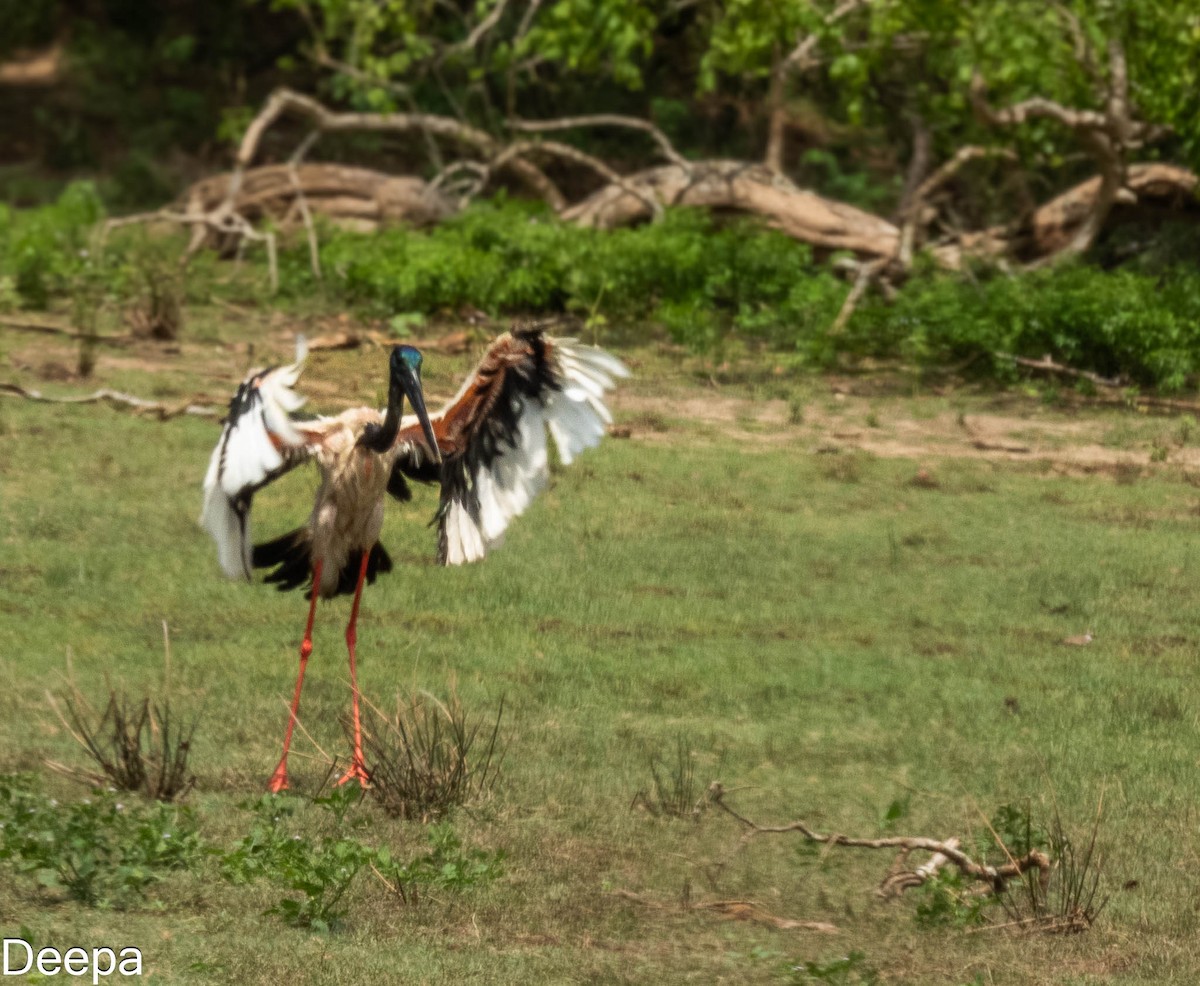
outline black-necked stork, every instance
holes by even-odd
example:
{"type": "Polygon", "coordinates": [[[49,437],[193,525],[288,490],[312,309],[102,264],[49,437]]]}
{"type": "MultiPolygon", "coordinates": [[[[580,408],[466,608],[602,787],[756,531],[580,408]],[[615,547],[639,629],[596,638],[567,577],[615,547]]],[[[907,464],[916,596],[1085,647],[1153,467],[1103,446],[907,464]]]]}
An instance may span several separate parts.
{"type": "Polygon", "coordinates": [[[355,659],[356,625],[363,584],[392,569],[391,557],[379,542],[385,492],[404,502],[412,498],[407,479],[440,483],[438,561],[452,566],[478,560],[499,543],[511,519],[521,514],[548,480],[548,429],[564,465],[599,442],[611,418],[603,397],[629,370],[610,354],[574,340],[546,337],[538,325],[517,326],[497,339],[455,397],[432,418],[425,411],[420,374],[422,355],[413,346],[396,346],[391,352],[388,409],[352,408],[332,417],[295,418],[304,401],[293,389],[303,368],[303,350],[293,364],[250,373],[236,393],[206,474],[201,524],[216,540],[220,564],[229,577],[250,579],[254,567],[272,568],[265,580],[289,590],[311,582],[310,604],[281,759],[267,786],[274,793],[288,787],[287,758],[309,654],[317,598],[354,593],[346,634],[352,693],[354,748],[350,767],[338,783],[354,779],[365,785],[369,779],[363,756],[355,659]],[[321,480],[307,525],[271,541],[251,546],[249,515],[254,492],[308,459],[317,462],[321,480]],[[405,396],[416,414],[401,417],[405,396]]]}

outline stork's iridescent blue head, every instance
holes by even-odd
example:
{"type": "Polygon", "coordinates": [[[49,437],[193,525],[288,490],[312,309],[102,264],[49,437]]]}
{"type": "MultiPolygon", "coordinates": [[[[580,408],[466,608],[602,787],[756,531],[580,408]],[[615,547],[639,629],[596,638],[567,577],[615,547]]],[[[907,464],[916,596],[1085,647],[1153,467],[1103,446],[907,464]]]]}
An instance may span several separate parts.
{"type": "Polygon", "coordinates": [[[434,460],[441,461],[440,451],[426,410],[420,378],[422,355],[416,348],[408,345],[399,345],[393,348],[390,359],[389,399],[387,413],[382,427],[374,428],[368,425],[358,443],[379,453],[387,451],[394,444],[399,428],[404,398],[408,398],[418,419],[434,460]]]}
{"type": "Polygon", "coordinates": [[[405,367],[419,377],[422,360],[422,355],[417,348],[407,345],[399,345],[393,348],[391,359],[393,373],[401,366],[405,367]]]}

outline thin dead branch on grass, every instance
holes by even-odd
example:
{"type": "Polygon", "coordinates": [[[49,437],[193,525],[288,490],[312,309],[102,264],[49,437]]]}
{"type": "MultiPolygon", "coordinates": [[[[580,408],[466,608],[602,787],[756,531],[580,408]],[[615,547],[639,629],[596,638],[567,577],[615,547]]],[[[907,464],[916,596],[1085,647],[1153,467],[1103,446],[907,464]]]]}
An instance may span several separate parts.
{"type": "Polygon", "coordinates": [[[1099,387],[1117,389],[1127,386],[1127,382],[1121,378],[1108,378],[1093,372],[1074,368],[1055,362],[1048,354],[1039,359],[1034,359],[1001,352],[994,353],[997,358],[1009,360],[1015,364],[1023,367],[1056,375],[1086,380],[1099,387]]]}
{"type": "Polygon", "coordinates": [[[148,414],[165,421],[183,414],[203,417],[221,417],[226,412],[222,409],[187,402],[171,405],[134,396],[106,388],[102,388],[86,395],[56,397],[44,395],[40,391],[13,383],[0,383],[0,395],[14,396],[41,403],[74,404],[108,403],[114,406],[132,409],[137,414],[148,414]]]}
{"type": "MultiPolygon", "coordinates": [[[[999,866],[978,862],[961,849],[957,839],[940,840],[921,836],[895,836],[870,839],[843,835],[818,833],[800,819],[778,826],[761,825],[743,816],[724,801],[724,788],[718,781],[710,785],[710,801],[746,827],[739,846],[761,835],[797,833],[809,842],[824,845],[830,849],[838,847],[900,850],[902,859],[906,859],[909,853],[919,850],[942,856],[966,878],[988,884],[995,894],[1003,893],[1010,881],[1022,877],[1031,870],[1037,870],[1039,883],[1044,893],[1050,874],[1050,858],[1043,852],[1034,848],[1020,858],[999,866]]],[[[931,868],[927,865],[908,871],[898,871],[895,867],[876,892],[883,897],[895,896],[905,889],[925,883],[943,864],[931,868]]]]}
{"type": "Polygon", "coordinates": [[[82,332],[72,327],[48,323],[0,317],[0,327],[7,328],[23,332],[51,335],[59,335],[78,340],[86,339],[95,344],[103,344],[121,347],[128,345],[136,339],[131,335],[99,335],[82,332]]]}
{"type": "Polygon", "coordinates": [[[687,899],[678,904],[669,904],[623,889],[617,889],[610,892],[610,896],[635,903],[653,910],[672,913],[706,912],[714,914],[723,919],[749,922],[781,930],[807,930],[827,934],[836,934],[840,930],[829,922],[793,920],[774,915],[752,900],[721,900],[693,902],[687,899]]]}

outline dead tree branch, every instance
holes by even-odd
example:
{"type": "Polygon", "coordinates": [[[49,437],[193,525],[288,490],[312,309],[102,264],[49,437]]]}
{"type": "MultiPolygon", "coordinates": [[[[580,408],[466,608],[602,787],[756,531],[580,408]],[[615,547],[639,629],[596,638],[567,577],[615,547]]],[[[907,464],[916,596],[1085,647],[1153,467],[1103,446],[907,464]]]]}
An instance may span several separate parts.
{"type": "MultiPolygon", "coordinates": [[[[768,121],[768,140],[763,162],[765,166],[777,173],[783,173],[783,151],[786,122],[785,96],[787,83],[793,76],[807,71],[817,64],[814,53],[821,40],[820,33],[814,32],[800,39],[787,55],[777,60],[771,72],[768,89],[767,103],[768,121]]],[[[824,19],[824,26],[829,27],[861,8],[870,4],[873,0],[842,0],[824,19]]]]}
{"type": "MultiPolygon", "coordinates": [[[[874,849],[897,849],[906,854],[918,850],[941,856],[957,867],[963,876],[989,885],[993,893],[1001,894],[1009,881],[1020,877],[1030,870],[1037,869],[1043,894],[1048,884],[1051,866],[1049,857],[1039,850],[1032,850],[1022,857],[999,866],[978,862],[962,850],[957,839],[940,840],[918,836],[896,836],[871,839],[819,833],[800,820],[776,826],[759,825],[737,812],[724,801],[724,788],[716,781],[710,787],[710,801],[747,828],[739,844],[743,844],[760,835],[798,833],[807,841],[832,847],[839,846],[874,849]]],[[[924,882],[933,875],[941,864],[934,866],[929,865],[904,873],[892,872],[877,891],[882,896],[889,896],[924,882]]]]}
{"type": "MultiPolygon", "coordinates": [[[[1034,97],[1005,108],[996,109],[986,99],[986,84],[977,72],[969,89],[974,111],[979,119],[992,126],[1007,127],[1020,125],[1032,118],[1050,119],[1073,131],[1095,159],[1100,181],[1090,212],[1070,240],[1063,245],[1055,256],[1082,253],[1091,246],[1113,207],[1118,201],[1131,195],[1126,188],[1128,153],[1166,135],[1167,128],[1134,118],[1129,96],[1128,68],[1123,44],[1115,37],[1108,40],[1108,77],[1105,91],[1097,91],[1097,100],[1103,104],[1103,110],[1072,108],[1042,97],[1034,97]]],[[[1076,32],[1076,43],[1086,43],[1081,33],[1076,32]]]]}
{"type": "MultiPolygon", "coordinates": [[[[334,112],[313,98],[287,88],[276,89],[247,129],[240,144],[225,200],[231,206],[240,190],[241,176],[254,158],[264,133],[284,115],[291,114],[307,118],[318,131],[323,133],[378,132],[406,133],[420,131],[470,147],[492,158],[503,148],[490,134],[450,117],[421,113],[390,113],[334,112]]],[[[514,158],[509,164],[512,170],[556,210],[563,208],[566,200],[551,180],[536,166],[520,158],[514,158]]]]}
{"type": "Polygon", "coordinates": [[[639,118],[615,114],[595,114],[550,120],[510,120],[509,125],[512,129],[529,133],[545,132],[565,129],[603,127],[616,127],[638,130],[651,136],[666,159],[686,169],[689,163],[676,149],[665,133],[651,122],[639,118]]]}
{"type": "Polygon", "coordinates": [[[1056,375],[1086,380],[1101,388],[1120,388],[1127,385],[1127,381],[1120,378],[1108,378],[1096,373],[1067,366],[1055,362],[1048,354],[1039,359],[1034,359],[997,351],[994,355],[998,358],[1008,360],[1019,366],[1056,375]]]}
{"type": "Polygon", "coordinates": [[[922,215],[933,195],[949,182],[969,162],[994,156],[1016,161],[1015,153],[1005,148],[968,145],[958,149],[955,154],[915,187],[907,198],[899,211],[901,234],[897,259],[905,269],[911,266],[918,230],[927,224],[926,218],[922,215]]]}
{"type": "Polygon", "coordinates": [[[510,145],[493,160],[492,167],[497,169],[514,157],[532,153],[547,153],[589,168],[599,174],[607,181],[641,200],[650,210],[656,222],[663,216],[663,205],[652,193],[627,182],[626,179],[601,160],[574,147],[555,141],[521,141],[510,145]]]}
{"type": "Polygon", "coordinates": [[[13,383],[0,383],[0,394],[17,397],[41,403],[74,404],[108,403],[118,407],[130,408],[137,414],[150,414],[163,421],[181,415],[219,418],[225,413],[222,409],[186,402],[176,405],[169,405],[104,388],[87,395],[56,397],[47,396],[36,390],[23,387],[13,383]]]}

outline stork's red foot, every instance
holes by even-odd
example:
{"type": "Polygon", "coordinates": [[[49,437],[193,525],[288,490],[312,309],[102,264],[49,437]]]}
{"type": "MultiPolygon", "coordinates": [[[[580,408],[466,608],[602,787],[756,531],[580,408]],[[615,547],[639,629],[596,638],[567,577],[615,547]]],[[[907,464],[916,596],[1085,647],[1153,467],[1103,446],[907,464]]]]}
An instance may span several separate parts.
{"type": "Polygon", "coordinates": [[[286,761],[281,761],[273,773],[268,783],[267,788],[269,793],[277,794],[289,788],[286,761]]]}
{"type": "Polygon", "coordinates": [[[337,783],[340,786],[352,780],[357,780],[364,789],[370,786],[370,778],[365,766],[365,764],[360,754],[356,754],[352,760],[350,767],[337,783]]]}

